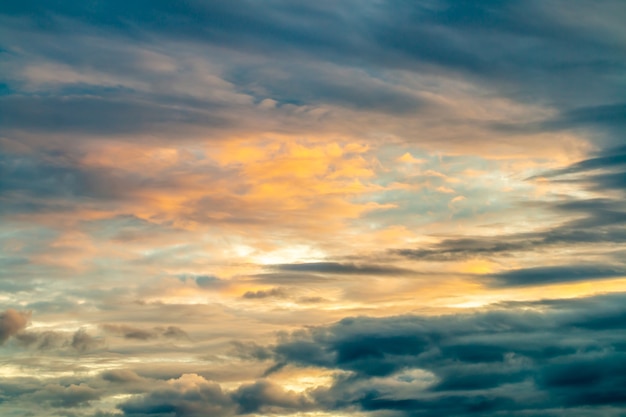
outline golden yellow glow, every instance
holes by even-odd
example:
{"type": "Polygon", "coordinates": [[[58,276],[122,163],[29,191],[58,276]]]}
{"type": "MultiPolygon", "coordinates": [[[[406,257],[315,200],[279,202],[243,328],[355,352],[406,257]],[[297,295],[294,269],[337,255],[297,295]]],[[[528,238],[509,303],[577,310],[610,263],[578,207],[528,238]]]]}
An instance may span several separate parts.
{"type": "Polygon", "coordinates": [[[323,369],[308,368],[304,369],[292,367],[285,367],[276,373],[271,375],[270,379],[275,382],[278,383],[287,390],[301,393],[314,388],[318,388],[329,387],[333,382],[334,375],[336,375],[336,371],[323,370],[323,369]]]}
{"type": "Polygon", "coordinates": [[[486,260],[477,259],[464,262],[459,265],[459,272],[463,273],[476,274],[486,274],[493,273],[498,267],[496,263],[486,260]]]}

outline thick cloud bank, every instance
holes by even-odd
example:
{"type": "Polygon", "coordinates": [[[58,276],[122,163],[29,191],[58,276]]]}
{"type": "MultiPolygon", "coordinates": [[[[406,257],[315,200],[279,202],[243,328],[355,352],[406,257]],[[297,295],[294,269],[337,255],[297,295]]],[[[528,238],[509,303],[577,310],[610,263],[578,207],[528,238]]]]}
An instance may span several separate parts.
{"type": "Polygon", "coordinates": [[[604,406],[608,416],[612,408],[625,412],[626,396],[623,388],[626,384],[626,296],[620,294],[571,301],[537,302],[507,306],[508,308],[470,314],[433,317],[405,316],[382,318],[347,318],[331,326],[315,328],[286,336],[273,350],[278,364],[274,369],[289,365],[328,368],[339,372],[332,387],[311,392],[320,406],[334,410],[356,408],[366,411],[395,411],[405,416],[507,415],[571,415],[573,407],[590,411],[604,406]]]}

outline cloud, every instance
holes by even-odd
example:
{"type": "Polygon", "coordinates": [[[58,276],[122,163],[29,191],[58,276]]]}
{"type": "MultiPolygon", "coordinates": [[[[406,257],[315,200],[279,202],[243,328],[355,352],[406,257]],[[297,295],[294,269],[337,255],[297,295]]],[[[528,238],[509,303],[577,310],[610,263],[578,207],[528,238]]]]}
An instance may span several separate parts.
{"type": "Polygon", "coordinates": [[[392,266],[376,265],[362,265],[350,263],[326,262],[314,262],[308,263],[283,264],[274,266],[275,270],[289,272],[312,272],[343,275],[343,274],[352,275],[356,274],[361,275],[403,275],[411,273],[411,271],[392,266]]]}
{"type": "Polygon", "coordinates": [[[153,330],[146,330],[126,325],[106,324],[102,324],[102,329],[109,333],[120,335],[126,339],[147,340],[157,338],[158,334],[153,330]]]}
{"type": "Polygon", "coordinates": [[[0,345],[4,344],[10,337],[15,335],[26,328],[30,320],[30,312],[22,312],[12,309],[8,309],[5,311],[0,313],[0,345]]]}
{"type": "Polygon", "coordinates": [[[39,350],[47,350],[57,348],[67,344],[67,340],[64,334],[52,331],[44,331],[42,332],[24,332],[17,335],[16,338],[20,343],[27,347],[31,347],[32,346],[39,350]]]}
{"type": "Polygon", "coordinates": [[[241,385],[236,391],[231,394],[234,401],[238,406],[238,414],[247,414],[263,412],[281,413],[287,410],[293,410],[302,411],[313,406],[304,395],[289,391],[284,390],[281,386],[265,380],[260,380],[253,383],[241,385]]]}
{"type": "Polygon", "coordinates": [[[231,343],[233,347],[234,354],[239,357],[246,359],[265,360],[269,359],[273,357],[272,352],[270,348],[259,345],[254,342],[232,341],[231,343]]]}
{"type": "Polygon", "coordinates": [[[575,163],[567,167],[542,173],[531,178],[531,179],[546,178],[559,182],[579,183],[594,191],[623,191],[626,184],[626,171],[624,170],[626,163],[626,148],[621,147],[605,149],[600,155],[575,163]]]}
{"type": "Polygon", "coordinates": [[[87,352],[91,350],[96,349],[102,346],[104,342],[102,339],[92,336],[87,333],[85,329],[79,329],[73,334],[71,342],[71,346],[79,352],[87,352]]]}
{"type": "Polygon", "coordinates": [[[120,336],[126,339],[145,341],[162,337],[173,339],[188,339],[189,337],[186,332],[177,326],[157,327],[150,329],[143,329],[127,325],[109,324],[102,324],[100,327],[106,332],[120,336]]]}
{"type": "Polygon", "coordinates": [[[535,2],[492,2],[487,6],[475,6],[444,0],[432,4],[407,2],[395,7],[367,0],[364,7],[351,0],[331,10],[317,5],[297,6],[278,0],[263,8],[249,1],[199,3],[180,5],[140,2],[130,8],[118,0],[94,9],[82,5],[64,6],[34,1],[6,12],[6,33],[23,42],[11,48],[13,56],[8,79],[9,93],[0,103],[6,114],[7,128],[102,134],[149,132],[157,134],[173,126],[238,129],[247,118],[231,118],[231,113],[255,115],[257,122],[266,122],[255,106],[267,99],[277,103],[273,115],[292,107],[316,107],[352,110],[412,118],[432,107],[433,97],[441,94],[425,77],[468,82],[490,91],[496,90],[519,102],[544,102],[558,110],[560,127],[577,127],[582,119],[602,127],[618,123],[623,107],[619,95],[619,76],[626,64],[619,53],[620,19],[625,14],[618,1],[608,1],[592,9],[583,2],[566,12],[561,1],[535,2]],[[221,65],[198,71],[199,54],[188,51],[209,51],[221,65]],[[61,51],[46,46],[51,36],[74,45],[61,51]],[[44,91],[54,91],[54,96],[21,94],[36,86],[44,91]],[[420,76],[408,83],[408,73],[420,76]],[[46,68],[38,72],[24,68],[46,68]],[[598,20],[586,19],[592,13],[598,20]],[[38,117],[30,117],[34,108],[38,117]]]}
{"type": "Polygon", "coordinates": [[[51,133],[56,131],[71,134],[113,135],[144,132],[161,128],[169,121],[183,125],[204,125],[208,127],[221,127],[227,125],[227,121],[217,115],[197,110],[174,108],[154,102],[148,103],[133,97],[121,97],[117,95],[113,97],[70,96],[61,98],[53,97],[10,96],[0,97],[0,109],[7,124],[3,128],[17,130],[27,128],[31,132],[51,133]],[[40,118],[32,119],[33,112],[40,114],[40,118]]]}
{"type": "Polygon", "coordinates": [[[577,162],[565,168],[550,171],[536,177],[545,177],[549,178],[567,174],[577,173],[594,170],[611,168],[626,165],[626,148],[621,147],[619,148],[605,150],[601,156],[591,158],[577,162]]]}
{"type": "Polygon", "coordinates": [[[42,321],[28,328],[28,313],[0,312],[1,361],[8,368],[0,380],[0,403],[18,415],[45,415],[53,407],[62,415],[205,416],[367,413],[374,417],[436,415],[624,415],[624,383],[623,296],[505,305],[505,299],[525,300],[557,289],[562,297],[623,288],[624,264],[626,236],[624,118],[624,2],[571,0],[399,1],[360,0],[301,2],[282,0],[79,2],[23,0],[0,5],[1,68],[0,99],[0,216],[0,268],[8,278],[0,280],[4,302],[35,312],[42,321]],[[435,312],[495,300],[503,303],[471,314],[448,316],[410,315],[406,312],[435,312]],[[327,324],[355,314],[372,314],[327,324]]]}
{"type": "Polygon", "coordinates": [[[105,380],[114,383],[133,383],[140,382],[144,381],[144,379],[131,370],[123,369],[117,369],[104,372],[101,376],[105,380]]]}
{"type": "Polygon", "coordinates": [[[135,417],[173,413],[182,417],[209,415],[261,414],[278,415],[311,411],[330,413],[369,412],[373,415],[422,416],[527,414],[559,416],[574,415],[584,409],[586,413],[616,415],[623,411],[624,397],[620,389],[623,385],[626,356],[624,349],[625,297],[624,293],[577,299],[547,300],[508,304],[475,313],[438,316],[353,317],[328,325],[312,327],[279,336],[276,345],[264,346],[253,343],[236,342],[232,346],[249,360],[265,361],[271,357],[288,375],[295,370],[327,369],[333,376],[329,384],[314,385],[302,392],[289,391],[275,374],[227,389],[199,374],[186,374],[167,380],[148,380],[132,371],[121,369],[103,372],[100,379],[111,385],[99,386],[96,380],[80,385],[50,385],[34,396],[56,407],[71,408],[87,404],[100,396],[122,390],[138,394],[117,405],[123,415],[135,417]],[[50,392],[59,394],[53,402],[50,392]]]}
{"type": "Polygon", "coordinates": [[[208,415],[217,417],[232,415],[235,405],[227,394],[223,392],[219,384],[207,380],[195,374],[186,374],[175,380],[171,380],[167,387],[159,388],[140,398],[128,401],[118,406],[124,415],[137,417],[166,414],[172,414],[183,417],[200,417],[208,415]]]}
{"type": "Polygon", "coordinates": [[[626,270],[622,267],[611,268],[606,265],[591,265],[584,264],[580,265],[554,266],[539,267],[511,270],[496,274],[490,276],[495,279],[495,286],[525,286],[546,284],[564,282],[589,281],[589,280],[620,277],[626,276],[626,270]]]}
{"type": "Polygon", "coordinates": [[[195,277],[195,281],[198,286],[204,288],[218,288],[223,285],[224,285],[224,281],[216,277],[207,275],[201,275],[203,276],[199,276],[195,277]]]}
{"type": "Polygon", "coordinates": [[[196,374],[184,374],[180,378],[168,380],[165,384],[159,383],[160,387],[151,391],[146,395],[125,402],[117,407],[127,416],[135,417],[173,413],[177,416],[185,417],[245,415],[255,413],[282,414],[291,411],[302,411],[310,409],[313,405],[305,395],[284,389],[279,385],[266,380],[258,380],[252,383],[245,383],[233,390],[224,390],[219,384],[208,380],[196,374]]]}
{"type": "Polygon", "coordinates": [[[335,324],[297,332],[282,340],[273,348],[276,364],[326,368],[340,372],[332,387],[315,391],[315,401],[335,410],[357,407],[364,411],[394,411],[403,416],[460,415],[497,415],[501,413],[547,413],[551,415],[567,415],[571,407],[587,407],[592,414],[595,407],[608,406],[623,407],[625,399],[619,388],[625,382],[623,370],[626,358],[623,346],[625,341],[618,330],[624,328],[624,293],[586,299],[534,302],[535,310],[511,309],[435,317],[419,316],[402,316],[382,318],[355,317],[345,319],[335,324]]]}
{"type": "Polygon", "coordinates": [[[415,261],[444,262],[455,262],[474,259],[487,259],[499,261],[530,254],[539,254],[547,250],[558,252],[566,247],[578,254],[577,259],[554,257],[550,263],[558,265],[546,265],[544,260],[541,265],[506,270],[493,275],[499,285],[529,285],[556,282],[580,281],[623,276],[623,267],[620,253],[607,250],[603,253],[602,265],[591,255],[594,251],[592,245],[610,248],[610,245],[626,242],[626,213],[619,195],[623,189],[623,167],[626,162],[622,147],[605,150],[594,156],[555,170],[546,171],[530,178],[534,181],[547,181],[543,184],[558,185],[564,183],[578,184],[594,194],[564,196],[552,201],[532,201],[521,205],[533,210],[542,209],[555,216],[556,221],[543,227],[525,228],[534,230],[483,236],[467,235],[442,239],[435,243],[416,248],[390,249],[388,254],[402,257],[415,261]],[[558,266],[559,261],[567,264],[558,266]]]}
{"type": "Polygon", "coordinates": [[[281,288],[273,288],[268,290],[248,291],[244,293],[242,297],[246,299],[254,299],[275,298],[283,298],[287,297],[287,291],[281,288]]]}
{"type": "Polygon", "coordinates": [[[189,339],[188,335],[185,331],[178,327],[174,326],[169,326],[164,329],[160,328],[155,329],[158,331],[161,331],[162,336],[166,338],[177,339],[189,339]]]}
{"type": "Polygon", "coordinates": [[[99,399],[101,395],[99,391],[85,384],[64,386],[50,384],[44,387],[44,389],[33,395],[33,399],[37,401],[42,401],[49,404],[53,407],[64,408],[70,408],[86,406],[92,401],[99,399]]]}

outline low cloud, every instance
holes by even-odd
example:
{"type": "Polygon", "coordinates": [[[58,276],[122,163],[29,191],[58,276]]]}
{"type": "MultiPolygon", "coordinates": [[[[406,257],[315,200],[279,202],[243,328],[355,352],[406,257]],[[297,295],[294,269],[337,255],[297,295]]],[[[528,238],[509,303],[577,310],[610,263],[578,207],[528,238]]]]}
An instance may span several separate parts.
{"type": "Polygon", "coordinates": [[[30,312],[22,312],[12,309],[8,309],[0,314],[0,345],[4,344],[10,337],[15,335],[26,328],[29,322],[31,314],[30,312]]]}
{"type": "Polygon", "coordinates": [[[85,384],[76,385],[72,384],[68,386],[57,385],[49,384],[42,390],[33,395],[33,399],[46,403],[53,407],[62,408],[71,408],[85,406],[91,402],[100,398],[101,394],[99,391],[85,384]]]}
{"type": "Polygon", "coordinates": [[[271,288],[273,289],[266,290],[252,291],[248,291],[243,294],[243,298],[250,299],[278,298],[286,298],[288,295],[285,289],[281,288],[271,288]]]}
{"type": "Polygon", "coordinates": [[[102,347],[105,342],[103,338],[95,337],[88,334],[86,330],[81,328],[74,332],[55,331],[51,330],[39,331],[27,331],[21,332],[15,335],[15,339],[20,346],[41,351],[48,351],[71,348],[81,353],[93,350],[102,347]]]}
{"type": "Polygon", "coordinates": [[[479,313],[436,317],[404,316],[381,318],[358,317],[345,319],[333,325],[296,332],[273,347],[277,369],[289,365],[326,368],[340,372],[330,388],[315,391],[316,401],[331,410],[341,410],[355,407],[363,411],[396,412],[400,416],[481,415],[498,415],[504,413],[545,413],[566,416],[570,407],[620,407],[626,402],[623,392],[626,364],[626,324],[626,294],[615,294],[579,300],[563,300],[558,303],[536,302],[533,309],[499,310],[479,313]]]}
{"type": "Polygon", "coordinates": [[[610,267],[606,265],[590,265],[584,264],[582,265],[552,266],[548,267],[540,267],[510,270],[501,273],[490,275],[494,279],[493,286],[525,286],[584,281],[622,277],[626,276],[626,270],[622,267],[610,267]]]}
{"type": "Polygon", "coordinates": [[[73,334],[71,342],[71,346],[75,349],[80,352],[86,352],[91,350],[96,349],[102,346],[105,341],[90,335],[83,329],[79,329],[73,334]]]}
{"type": "Polygon", "coordinates": [[[269,414],[280,414],[311,409],[313,403],[306,395],[287,390],[270,381],[262,379],[251,383],[243,384],[231,391],[225,390],[218,383],[208,380],[196,374],[184,374],[179,378],[170,380],[165,384],[144,396],[126,402],[117,407],[127,416],[136,416],[163,415],[170,414],[182,417],[202,417],[206,416],[223,417],[237,415],[246,415],[256,413],[269,414]]]}
{"type": "Polygon", "coordinates": [[[161,327],[155,327],[151,329],[144,329],[127,325],[111,324],[104,324],[100,326],[105,332],[120,336],[126,339],[133,340],[147,341],[152,339],[156,339],[160,337],[175,339],[185,339],[189,338],[186,332],[180,328],[175,326],[161,327]]]}

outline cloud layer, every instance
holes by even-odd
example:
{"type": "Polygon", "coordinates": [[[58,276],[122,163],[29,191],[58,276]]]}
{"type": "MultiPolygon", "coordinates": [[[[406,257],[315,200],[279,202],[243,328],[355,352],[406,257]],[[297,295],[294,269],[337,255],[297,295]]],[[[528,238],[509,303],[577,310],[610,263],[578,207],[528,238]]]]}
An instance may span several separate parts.
{"type": "Polygon", "coordinates": [[[348,0],[299,3],[284,0],[84,2],[9,0],[0,5],[0,358],[0,414],[13,417],[214,416],[380,417],[487,415],[624,415],[623,295],[626,290],[626,170],[624,83],[626,8],[621,0],[393,1],[348,0]]]}

